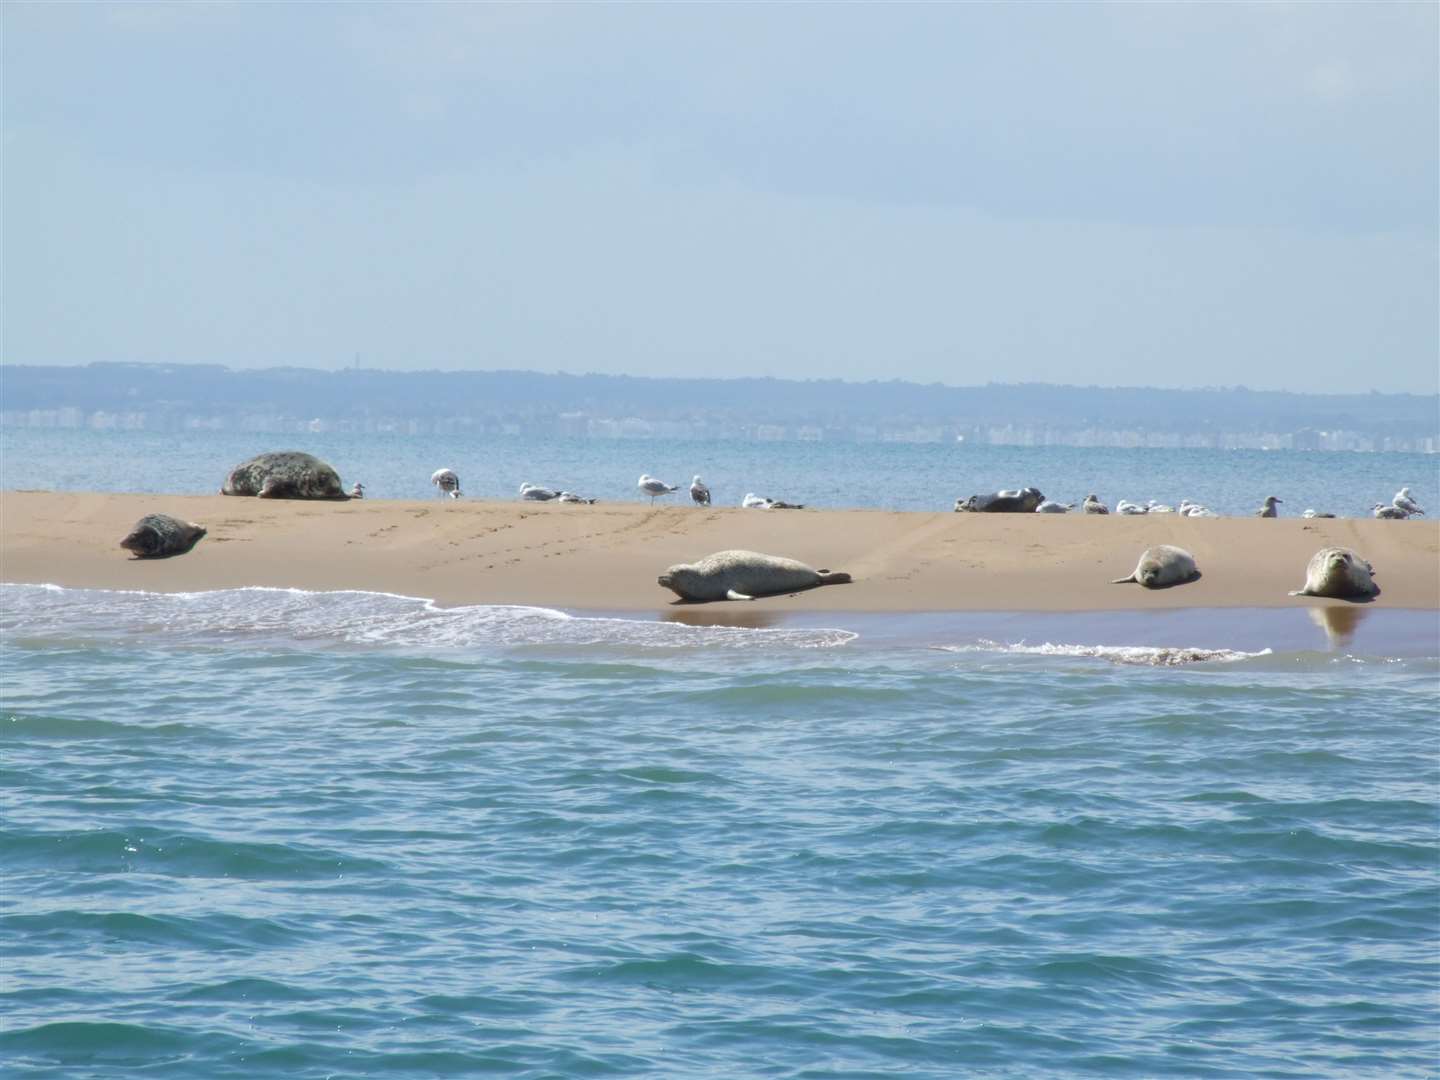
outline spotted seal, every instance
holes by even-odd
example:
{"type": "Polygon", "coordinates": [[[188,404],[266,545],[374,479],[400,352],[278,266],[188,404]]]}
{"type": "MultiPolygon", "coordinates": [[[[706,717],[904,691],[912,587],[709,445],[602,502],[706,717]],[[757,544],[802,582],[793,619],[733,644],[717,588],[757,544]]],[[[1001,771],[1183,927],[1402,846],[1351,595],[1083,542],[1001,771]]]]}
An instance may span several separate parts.
{"type": "Polygon", "coordinates": [[[135,558],[165,558],[189,552],[201,538],[207,534],[207,530],[199,524],[183,521],[167,514],[150,514],[141,518],[127,536],[120,541],[120,546],[134,553],[135,558]]]}
{"type": "Polygon", "coordinates": [[[750,600],[760,596],[781,594],[823,585],[851,582],[850,574],[825,569],[817,570],[797,560],[742,550],[726,550],[711,554],[693,563],[673,565],[657,578],[658,584],[673,591],[684,600],[698,601],[733,600],[750,600]]]}
{"type": "Polygon", "coordinates": [[[1373,581],[1374,568],[1350,548],[1328,547],[1318,550],[1308,563],[1304,588],[1290,592],[1290,596],[1311,596],[1344,599],[1368,599],[1380,594],[1379,586],[1373,581]]]}
{"type": "Polygon", "coordinates": [[[1183,549],[1170,545],[1157,545],[1143,551],[1135,571],[1129,576],[1115,580],[1111,583],[1137,583],[1147,588],[1163,588],[1192,581],[1201,576],[1193,556],[1183,549]]]}
{"type": "Polygon", "coordinates": [[[233,468],[221,490],[222,495],[253,496],[261,498],[323,500],[344,500],[349,499],[334,468],[311,454],[296,451],[262,453],[233,468]]]}
{"type": "Polygon", "coordinates": [[[956,501],[954,508],[956,512],[973,512],[996,513],[1014,512],[1019,513],[1033,513],[1046,499],[1036,487],[1028,487],[1017,491],[1013,490],[1001,491],[991,495],[973,495],[967,499],[956,501]]]}

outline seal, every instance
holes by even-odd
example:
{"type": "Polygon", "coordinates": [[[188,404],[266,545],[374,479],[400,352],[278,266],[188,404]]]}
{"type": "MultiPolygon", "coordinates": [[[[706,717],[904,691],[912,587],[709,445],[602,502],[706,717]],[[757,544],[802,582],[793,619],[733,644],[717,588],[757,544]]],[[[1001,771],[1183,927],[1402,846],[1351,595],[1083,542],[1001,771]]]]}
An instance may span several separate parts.
{"type": "Polygon", "coordinates": [[[1308,563],[1304,588],[1290,592],[1290,596],[1311,596],[1341,599],[1369,599],[1379,594],[1379,588],[1373,579],[1374,571],[1372,565],[1349,548],[1327,547],[1319,550],[1308,563]]]}
{"type": "Polygon", "coordinates": [[[1013,513],[1033,513],[1046,499],[1036,487],[1028,487],[1017,491],[1013,490],[1001,491],[991,495],[973,495],[967,499],[956,501],[954,508],[956,512],[1013,513]]]}
{"type": "Polygon", "coordinates": [[[120,546],[134,553],[135,558],[165,558],[189,552],[201,538],[207,534],[207,530],[199,524],[183,521],[167,514],[150,514],[141,518],[126,537],[120,541],[120,546]]]}
{"type": "Polygon", "coordinates": [[[1114,579],[1112,583],[1137,583],[1147,588],[1164,588],[1192,581],[1201,576],[1192,555],[1183,549],[1170,545],[1158,545],[1147,549],[1142,554],[1135,570],[1131,575],[1120,579],[1114,579]]]}
{"type": "Polygon", "coordinates": [[[336,469],[314,456],[300,451],[261,453],[232,469],[220,494],[266,498],[324,500],[345,500],[351,497],[344,492],[336,469]]]}
{"type": "Polygon", "coordinates": [[[673,565],[657,578],[658,584],[675,592],[681,599],[690,601],[751,600],[761,596],[787,593],[823,585],[848,583],[852,580],[850,574],[823,569],[816,570],[806,564],[793,559],[743,550],[726,550],[711,554],[693,563],[673,565]]]}

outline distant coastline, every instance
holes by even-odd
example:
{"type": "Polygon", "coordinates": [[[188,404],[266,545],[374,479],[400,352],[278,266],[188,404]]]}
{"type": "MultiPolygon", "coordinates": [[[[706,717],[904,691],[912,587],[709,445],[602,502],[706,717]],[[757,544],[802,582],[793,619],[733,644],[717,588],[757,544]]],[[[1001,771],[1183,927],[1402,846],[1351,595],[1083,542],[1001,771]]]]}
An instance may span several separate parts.
{"type": "Polygon", "coordinates": [[[1382,394],[1319,395],[1227,388],[1184,390],[1009,384],[964,387],[896,381],[852,383],[839,380],[675,379],[505,371],[406,372],[288,368],[241,370],[206,364],[144,364],[101,362],[74,367],[7,364],[0,368],[0,425],[19,428],[172,431],[239,431],[274,434],[327,432],[554,436],[592,438],[739,440],[764,442],[955,443],[964,445],[1440,452],[1440,395],[1382,394]]]}

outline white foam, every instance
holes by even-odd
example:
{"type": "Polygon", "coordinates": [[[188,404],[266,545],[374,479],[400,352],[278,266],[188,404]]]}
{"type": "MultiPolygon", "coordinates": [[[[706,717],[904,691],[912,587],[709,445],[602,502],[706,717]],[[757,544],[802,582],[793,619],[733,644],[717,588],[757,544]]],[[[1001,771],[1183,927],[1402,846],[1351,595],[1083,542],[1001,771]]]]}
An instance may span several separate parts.
{"type": "Polygon", "coordinates": [[[201,644],[238,640],[426,649],[532,645],[611,645],[666,648],[827,648],[845,644],[858,636],[851,631],[825,628],[814,629],[715,627],[633,619],[578,616],[542,607],[487,605],[443,608],[426,599],[387,593],[358,591],[314,592],[296,589],[257,587],[178,593],[59,588],[55,585],[0,585],[0,631],[10,635],[110,640],[144,638],[201,644]]]}
{"type": "Polygon", "coordinates": [[[1270,655],[1272,650],[1267,648],[1257,652],[1191,647],[1113,646],[1046,643],[1038,645],[1029,645],[1022,642],[1009,644],[982,639],[972,644],[963,645],[937,646],[942,651],[961,653],[1004,653],[1009,654],[1090,658],[1101,659],[1117,664],[1149,666],[1177,666],[1194,663],[1213,662],[1232,662],[1270,655]]]}

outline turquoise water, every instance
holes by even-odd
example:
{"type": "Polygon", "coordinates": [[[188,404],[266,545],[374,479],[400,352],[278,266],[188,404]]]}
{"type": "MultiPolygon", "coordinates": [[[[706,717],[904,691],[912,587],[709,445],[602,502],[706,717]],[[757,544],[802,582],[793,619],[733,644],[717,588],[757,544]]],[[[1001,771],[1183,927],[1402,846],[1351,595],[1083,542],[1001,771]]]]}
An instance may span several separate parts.
{"type": "Polygon", "coordinates": [[[3,585],[4,888],[1,1054],[10,1075],[64,1077],[631,1076],[678,1077],[1433,1077],[1437,1050],[1437,695],[1440,649],[1433,613],[1366,611],[1332,626],[1300,611],[897,618],[813,616],[754,627],[593,618],[526,608],[435,609],[423,601],[372,594],[242,590],[174,596],[3,585]]]}
{"type": "Polygon", "coordinates": [[[1344,516],[1362,516],[1406,485],[1432,514],[1440,503],[1440,458],[1434,455],[1275,451],[1145,450],[902,444],[778,443],[453,437],[343,434],[271,435],[205,432],[171,433],[68,431],[0,428],[0,487],[203,494],[216,492],[232,466],[261,451],[292,448],[313,451],[336,466],[347,488],[358,479],[372,498],[434,498],[428,476],[439,467],[455,468],[469,497],[513,499],[523,481],[562,488],[608,501],[637,499],[636,478],[646,472],[686,488],[693,474],[703,475],[719,505],[737,505],[747,492],[823,507],[950,510],[956,498],[1034,484],[1052,499],[1077,504],[1093,491],[1112,506],[1121,498],[1175,504],[1187,497],[1224,514],[1249,514],[1271,493],[1280,497],[1289,516],[1310,507],[1344,516]]]}
{"type": "MultiPolygon", "coordinates": [[[[1440,723],[1440,616],[1363,608],[1127,613],[783,616],[728,606],[648,619],[505,607],[436,608],[421,597],[258,589],[172,595],[1,585],[0,1062],[6,1075],[65,1078],[580,1077],[1433,1077],[1440,1052],[1440,723]]],[[[1031,482],[1060,497],[1198,498],[1243,513],[1265,495],[1355,514],[1407,483],[1424,505],[1440,503],[1434,460],[1406,455],[501,441],[471,447],[342,436],[303,442],[382,497],[424,497],[433,467],[456,466],[473,496],[506,497],[525,479],[628,500],[635,474],[706,475],[722,502],[750,490],[824,504],[945,509],[957,495],[1031,482]]],[[[235,461],[276,444],[240,436],[0,431],[4,487],[207,493],[235,461]]]]}

